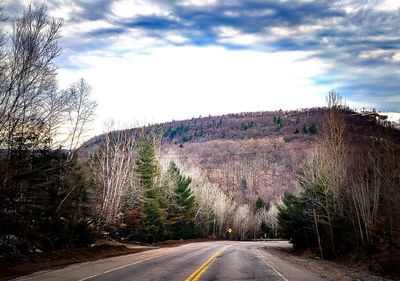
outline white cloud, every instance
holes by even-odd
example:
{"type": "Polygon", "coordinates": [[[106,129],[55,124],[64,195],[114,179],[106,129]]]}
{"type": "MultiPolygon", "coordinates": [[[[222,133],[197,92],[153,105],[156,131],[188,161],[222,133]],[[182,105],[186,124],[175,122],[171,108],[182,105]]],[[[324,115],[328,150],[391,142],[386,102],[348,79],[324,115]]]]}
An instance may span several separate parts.
{"type": "Polygon", "coordinates": [[[245,34],[234,28],[225,26],[221,26],[216,28],[215,29],[218,34],[220,38],[218,41],[225,44],[227,43],[241,45],[249,45],[256,44],[260,42],[261,42],[262,38],[260,35],[256,34],[245,34]]]}
{"type": "Polygon", "coordinates": [[[360,52],[359,57],[363,59],[375,59],[379,58],[383,56],[391,53],[391,51],[385,50],[372,50],[370,51],[364,51],[360,52]]]}
{"type": "Polygon", "coordinates": [[[223,38],[218,41],[221,43],[227,43],[241,45],[255,45],[260,42],[261,42],[262,38],[261,36],[254,34],[240,34],[235,36],[223,38]]]}
{"type": "Polygon", "coordinates": [[[173,42],[174,43],[184,43],[188,41],[188,39],[178,34],[170,33],[166,35],[166,39],[169,41],[173,42]]]}
{"type": "Polygon", "coordinates": [[[104,28],[111,28],[115,26],[105,20],[93,20],[91,21],[86,21],[78,23],[71,22],[63,26],[62,31],[63,38],[64,37],[76,37],[80,34],[97,30],[104,28]]]}
{"type": "Polygon", "coordinates": [[[97,133],[101,133],[101,124],[106,120],[112,118],[121,123],[128,123],[134,120],[157,122],[182,119],[200,115],[217,114],[236,112],[296,108],[323,105],[324,101],[323,97],[329,89],[324,87],[314,85],[311,78],[326,70],[327,66],[318,60],[299,60],[307,54],[301,52],[263,53],[251,51],[230,51],[216,47],[199,48],[195,47],[182,47],[178,48],[158,48],[148,55],[126,54],[121,57],[100,57],[96,55],[88,55],[80,59],[88,66],[80,71],[60,70],[60,77],[62,85],[66,85],[82,76],[93,86],[94,97],[99,101],[97,133]]]}
{"type": "Polygon", "coordinates": [[[398,62],[400,62],[400,52],[396,52],[393,56],[393,58],[392,56],[393,61],[398,62]]]}
{"type": "Polygon", "coordinates": [[[183,6],[205,6],[216,5],[218,2],[218,0],[182,0],[178,3],[181,4],[183,6]]]}
{"type": "Polygon", "coordinates": [[[146,0],[118,0],[113,3],[111,9],[115,17],[120,18],[130,18],[141,15],[146,15],[166,16],[170,13],[166,6],[162,6],[156,3],[157,2],[153,2],[146,0]]]}
{"type": "Polygon", "coordinates": [[[400,7],[400,1],[398,0],[382,0],[381,3],[376,6],[377,9],[380,10],[384,10],[389,11],[398,10],[400,7]]]}

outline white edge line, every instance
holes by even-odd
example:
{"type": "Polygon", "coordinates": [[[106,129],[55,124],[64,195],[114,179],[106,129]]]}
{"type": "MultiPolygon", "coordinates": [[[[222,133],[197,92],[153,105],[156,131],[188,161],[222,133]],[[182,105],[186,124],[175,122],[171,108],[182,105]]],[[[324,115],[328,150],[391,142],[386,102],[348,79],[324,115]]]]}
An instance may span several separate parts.
{"type": "MultiPolygon", "coordinates": [[[[125,265],[115,268],[109,270],[96,274],[77,280],[79,281],[83,281],[88,280],[95,277],[112,272],[127,267],[143,262],[153,259],[170,255],[176,253],[180,252],[178,251],[179,252],[174,252],[162,255],[151,257],[138,261],[125,265]]],[[[213,248],[217,247],[219,245],[212,245],[213,248]]]]}
{"type": "Polygon", "coordinates": [[[138,261],[125,265],[115,268],[109,270],[93,275],[86,277],[82,279],[77,280],[79,281],[83,281],[88,280],[95,277],[112,272],[127,267],[143,262],[153,259],[170,255],[176,253],[175,251],[174,253],[170,253],[162,255],[158,255],[158,256],[151,257],[138,261]]]}
{"type": "Polygon", "coordinates": [[[288,281],[289,280],[285,277],[277,270],[269,263],[261,256],[255,251],[257,250],[253,250],[254,254],[259,258],[272,269],[273,269],[274,272],[278,274],[278,276],[282,278],[284,281],[288,281]]]}

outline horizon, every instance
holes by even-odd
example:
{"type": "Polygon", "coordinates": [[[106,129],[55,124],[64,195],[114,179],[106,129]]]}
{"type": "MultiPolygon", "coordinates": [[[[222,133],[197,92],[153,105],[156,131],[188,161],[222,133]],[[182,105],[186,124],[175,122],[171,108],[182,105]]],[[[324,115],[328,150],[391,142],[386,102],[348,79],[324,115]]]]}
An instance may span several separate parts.
{"type": "MultiPolygon", "coordinates": [[[[93,98],[99,102],[96,121],[91,136],[102,133],[104,123],[112,119],[118,124],[150,124],[189,119],[195,116],[221,115],[233,113],[278,110],[291,110],[324,106],[326,96],[331,89],[341,94],[350,108],[372,108],[384,112],[400,112],[400,104],[400,37],[398,33],[400,5],[396,0],[353,1],[219,1],[215,0],[145,1],[101,1],[94,3],[79,1],[32,0],[32,5],[46,3],[50,15],[64,20],[60,45],[63,51],[56,61],[59,67],[58,79],[62,89],[82,77],[93,87],[93,98]]],[[[11,19],[20,14],[27,5],[26,1],[4,0],[2,4],[6,15],[11,19]]]]}

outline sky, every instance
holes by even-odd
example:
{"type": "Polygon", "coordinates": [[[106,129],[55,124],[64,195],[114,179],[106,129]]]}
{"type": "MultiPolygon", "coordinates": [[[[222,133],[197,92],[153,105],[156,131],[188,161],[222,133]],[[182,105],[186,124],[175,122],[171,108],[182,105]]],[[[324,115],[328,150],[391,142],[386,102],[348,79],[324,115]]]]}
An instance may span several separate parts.
{"type": "MultiPolygon", "coordinates": [[[[50,15],[64,20],[60,45],[63,50],[57,61],[59,68],[58,81],[63,88],[82,77],[93,87],[93,96],[99,103],[94,133],[100,133],[103,122],[112,119],[121,124],[142,124],[184,119],[193,117],[263,110],[296,109],[325,105],[324,98],[331,89],[339,92],[351,108],[375,108],[382,111],[400,111],[400,0],[235,0],[99,0],[95,1],[77,0],[55,0],[39,1],[31,0],[32,5],[46,3],[50,15]]],[[[6,14],[11,18],[20,14],[29,1],[22,0],[0,0],[6,14]]]]}

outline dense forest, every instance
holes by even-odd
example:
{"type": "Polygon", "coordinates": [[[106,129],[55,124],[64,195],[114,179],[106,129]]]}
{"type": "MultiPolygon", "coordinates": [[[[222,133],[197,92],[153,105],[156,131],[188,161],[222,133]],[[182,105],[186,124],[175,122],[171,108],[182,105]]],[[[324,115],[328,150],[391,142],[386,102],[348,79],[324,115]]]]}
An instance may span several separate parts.
{"type": "MultiPolygon", "coordinates": [[[[398,271],[400,252],[400,214],[398,209],[400,178],[400,133],[391,123],[380,120],[380,114],[359,114],[342,105],[340,96],[334,92],[328,93],[327,107],[303,110],[248,113],[201,117],[132,129],[118,130],[111,124],[105,133],[81,144],[94,118],[97,104],[92,98],[90,85],[82,79],[63,89],[58,87],[56,59],[62,50],[58,45],[63,21],[49,17],[45,6],[33,8],[29,6],[23,15],[13,21],[14,30],[11,35],[4,29],[0,30],[0,143],[0,256],[7,257],[33,252],[88,246],[101,236],[127,242],[153,243],[165,240],[198,238],[247,240],[261,237],[290,239],[296,250],[313,250],[324,258],[344,258],[354,254],[360,258],[378,257],[373,270],[391,272],[398,271]]],[[[2,21],[8,21],[3,14],[2,21]]]]}

